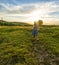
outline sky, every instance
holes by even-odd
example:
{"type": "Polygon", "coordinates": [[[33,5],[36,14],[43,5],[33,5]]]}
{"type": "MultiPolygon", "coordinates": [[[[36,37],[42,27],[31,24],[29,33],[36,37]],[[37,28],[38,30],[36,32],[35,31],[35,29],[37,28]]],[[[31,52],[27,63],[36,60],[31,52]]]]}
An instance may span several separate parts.
{"type": "Polygon", "coordinates": [[[32,23],[32,25],[34,21],[43,20],[43,24],[48,24],[48,25],[52,24],[56,25],[55,24],[59,25],[59,0],[0,0],[0,19],[4,18],[2,19],[8,21],[12,22],[10,21],[16,22],[14,21],[18,22],[22,21],[23,22],[32,23]]]}

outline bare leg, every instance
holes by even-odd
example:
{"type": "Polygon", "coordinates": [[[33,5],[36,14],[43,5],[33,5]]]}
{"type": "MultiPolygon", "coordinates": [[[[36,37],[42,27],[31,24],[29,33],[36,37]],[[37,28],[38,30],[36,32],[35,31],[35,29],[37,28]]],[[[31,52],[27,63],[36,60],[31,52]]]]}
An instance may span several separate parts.
{"type": "Polygon", "coordinates": [[[37,40],[39,40],[38,35],[36,35],[35,38],[37,40]]]}

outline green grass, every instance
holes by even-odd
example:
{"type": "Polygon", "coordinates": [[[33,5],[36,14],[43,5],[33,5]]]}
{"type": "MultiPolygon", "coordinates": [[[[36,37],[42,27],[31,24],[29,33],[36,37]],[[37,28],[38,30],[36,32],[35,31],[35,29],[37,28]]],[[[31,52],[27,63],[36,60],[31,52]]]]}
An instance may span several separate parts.
{"type": "MultiPolygon", "coordinates": [[[[37,65],[37,61],[35,57],[32,57],[31,53],[32,55],[32,48],[34,45],[32,39],[33,41],[32,32],[32,27],[30,26],[28,27],[24,26],[26,27],[14,26],[0,26],[0,65],[37,65]]],[[[40,28],[39,29],[39,33],[38,38],[39,36],[39,41],[42,42],[42,46],[44,43],[47,50],[51,50],[53,54],[54,53],[58,58],[59,56],[59,26],[44,26],[40,28]]],[[[40,49],[39,46],[38,48],[40,49]]]]}
{"type": "Polygon", "coordinates": [[[39,36],[41,40],[42,38],[42,40],[47,46],[48,47],[51,49],[55,50],[53,51],[59,53],[59,27],[57,26],[58,27],[53,26],[55,27],[43,27],[40,31],[40,35],[39,36]]]}

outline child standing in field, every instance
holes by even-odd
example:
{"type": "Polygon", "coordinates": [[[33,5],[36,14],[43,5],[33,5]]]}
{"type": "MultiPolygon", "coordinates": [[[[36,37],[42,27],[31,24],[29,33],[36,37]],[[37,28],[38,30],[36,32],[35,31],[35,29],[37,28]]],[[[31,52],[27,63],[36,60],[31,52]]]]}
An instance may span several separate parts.
{"type": "Polygon", "coordinates": [[[35,39],[38,40],[38,27],[36,22],[34,22],[32,34],[35,39]]]}

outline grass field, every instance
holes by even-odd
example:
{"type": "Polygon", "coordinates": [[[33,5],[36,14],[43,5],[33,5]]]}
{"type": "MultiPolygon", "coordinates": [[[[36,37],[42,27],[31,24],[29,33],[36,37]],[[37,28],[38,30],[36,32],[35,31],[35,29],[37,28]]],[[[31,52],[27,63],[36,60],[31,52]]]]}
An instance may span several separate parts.
{"type": "Polygon", "coordinates": [[[0,65],[59,65],[59,26],[45,26],[39,27],[39,36],[38,34],[39,41],[36,41],[34,38],[33,40],[32,33],[32,26],[27,26],[29,27],[23,26],[25,27],[19,26],[0,26],[0,65]]]}

